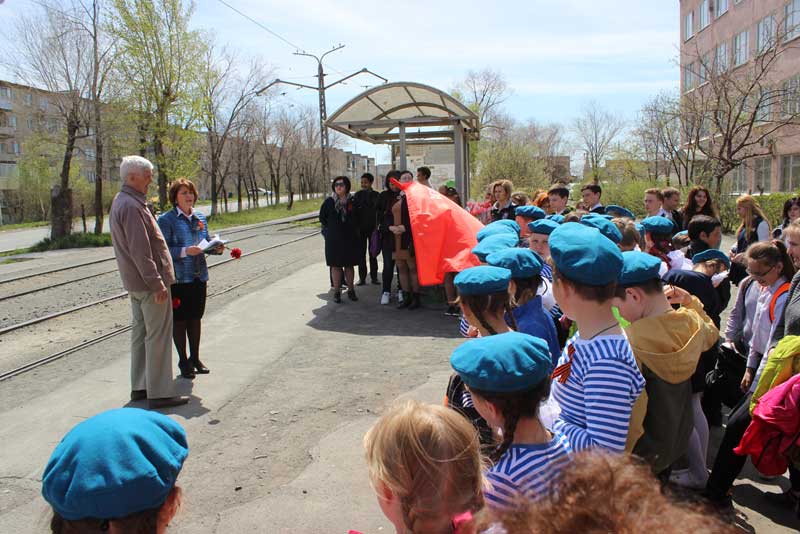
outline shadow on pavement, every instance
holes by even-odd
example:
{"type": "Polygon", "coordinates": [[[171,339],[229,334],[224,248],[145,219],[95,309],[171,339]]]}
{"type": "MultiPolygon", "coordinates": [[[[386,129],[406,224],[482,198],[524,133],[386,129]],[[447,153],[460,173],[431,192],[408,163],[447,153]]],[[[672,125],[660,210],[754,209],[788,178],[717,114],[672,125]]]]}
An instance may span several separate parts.
{"type": "MultiPolygon", "coordinates": [[[[175,396],[189,396],[190,400],[187,404],[180,406],[156,409],[159,413],[176,415],[185,419],[190,419],[202,416],[211,411],[202,405],[202,398],[192,394],[194,384],[194,380],[175,379],[175,396]]],[[[147,409],[147,401],[129,401],[122,407],[131,407],[147,409]]]]}
{"type": "MultiPolygon", "coordinates": [[[[767,500],[763,491],[750,484],[739,484],[735,486],[734,495],[734,500],[741,512],[741,506],[751,510],[758,510],[759,514],[767,518],[776,524],[800,531],[800,521],[791,508],[778,505],[767,500]]],[[[781,492],[781,487],[776,489],[781,492]]]]}

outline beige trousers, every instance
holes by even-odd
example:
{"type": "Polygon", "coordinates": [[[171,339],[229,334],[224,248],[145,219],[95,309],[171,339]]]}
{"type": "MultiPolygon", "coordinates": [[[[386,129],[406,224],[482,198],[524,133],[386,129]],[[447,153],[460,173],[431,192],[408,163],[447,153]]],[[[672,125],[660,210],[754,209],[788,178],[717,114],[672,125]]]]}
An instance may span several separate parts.
{"type": "Polygon", "coordinates": [[[173,314],[171,304],[171,296],[162,304],[155,303],[155,292],[129,292],[132,312],[131,353],[131,378],[132,390],[146,390],[148,398],[154,399],[174,396],[172,361],[172,344],[173,314]]]}

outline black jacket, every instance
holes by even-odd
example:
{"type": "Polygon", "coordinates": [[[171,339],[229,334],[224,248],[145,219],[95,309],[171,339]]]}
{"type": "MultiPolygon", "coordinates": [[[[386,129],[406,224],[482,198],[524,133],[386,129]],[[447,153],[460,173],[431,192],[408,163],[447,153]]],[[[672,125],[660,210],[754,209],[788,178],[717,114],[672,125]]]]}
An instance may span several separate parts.
{"type": "Polygon", "coordinates": [[[367,190],[362,189],[354,194],[354,201],[358,211],[359,227],[363,235],[369,235],[376,226],[376,218],[380,193],[371,189],[367,190]]]}

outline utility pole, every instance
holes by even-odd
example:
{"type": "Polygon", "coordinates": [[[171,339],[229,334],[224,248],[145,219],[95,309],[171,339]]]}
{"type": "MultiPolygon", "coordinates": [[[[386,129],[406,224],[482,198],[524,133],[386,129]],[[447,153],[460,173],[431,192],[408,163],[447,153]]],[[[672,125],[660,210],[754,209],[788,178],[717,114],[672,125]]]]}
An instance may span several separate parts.
{"type": "Polygon", "coordinates": [[[317,73],[318,83],[317,87],[293,82],[277,79],[255,93],[259,96],[274,85],[280,84],[284,84],[317,91],[319,99],[320,129],[320,143],[322,163],[322,172],[325,179],[330,179],[329,172],[329,161],[328,156],[329,140],[328,129],[325,123],[327,119],[326,100],[326,90],[360,74],[367,73],[381,79],[385,84],[389,80],[364,68],[358,71],[327,85],[325,83],[325,76],[322,61],[326,55],[344,48],[345,45],[339,44],[321,55],[322,56],[318,56],[301,51],[295,52],[294,55],[311,57],[317,61],[318,65],[317,73]]]}

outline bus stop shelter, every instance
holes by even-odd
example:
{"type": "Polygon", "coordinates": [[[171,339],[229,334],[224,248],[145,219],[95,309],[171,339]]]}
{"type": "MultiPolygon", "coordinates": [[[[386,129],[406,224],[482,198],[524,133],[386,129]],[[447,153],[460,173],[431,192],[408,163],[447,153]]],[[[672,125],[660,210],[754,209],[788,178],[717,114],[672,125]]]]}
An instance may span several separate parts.
{"type": "Polygon", "coordinates": [[[465,202],[469,197],[469,142],[479,139],[479,120],[476,114],[450,95],[431,86],[412,82],[393,82],[370,88],[352,99],[339,108],[326,122],[327,127],[354,138],[376,144],[389,144],[397,155],[397,168],[405,169],[407,145],[450,144],[454,146],[455,176],[456,188],[465,202]]]}

